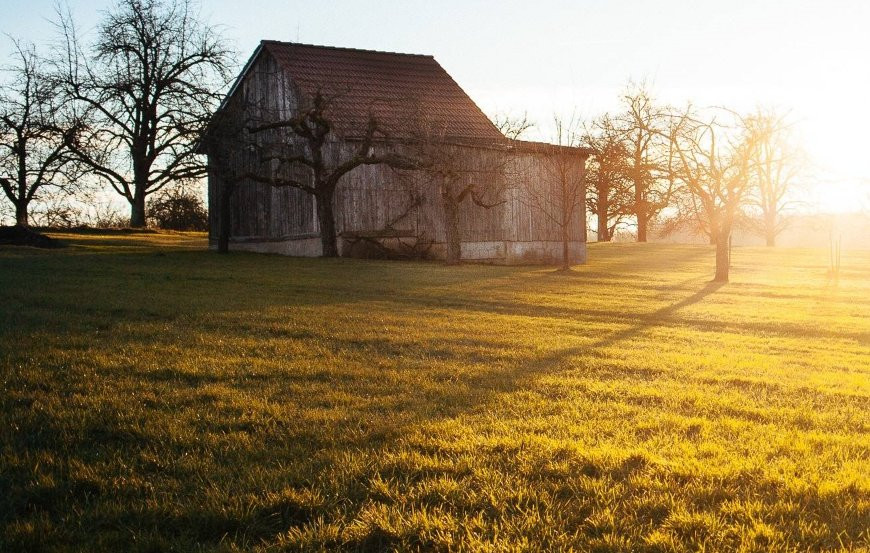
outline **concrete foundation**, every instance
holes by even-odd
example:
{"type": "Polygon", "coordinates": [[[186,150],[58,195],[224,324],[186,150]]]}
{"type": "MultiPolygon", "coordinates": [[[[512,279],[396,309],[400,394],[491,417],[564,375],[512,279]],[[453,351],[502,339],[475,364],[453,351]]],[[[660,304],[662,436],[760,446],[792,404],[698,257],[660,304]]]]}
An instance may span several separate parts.
{"type": "MultiPolygon", "coordinates": [[[[471,262],[510,265],[555,265],[562,263],[562,243],[558,241],[530,241],[526,242],[506,241],[461,242],[461,252],[462,260],[471,262]]],[[[232,240],[229,248],[234,251],[246,251],[304,257],[318,257],[323,254],[319,236],[275,241],[255,240],[232,240]]],[[[395,239],[381,240],[382,247],[360,248],[357,244],[353,249],[343,240],[339,240],[339,247],[342,256],[367,258],[368,257],[390,257],[389,252],[394,251],[397,257],[408,257],[408,252],[399,248],[395,239]]],[[[569,257],[572,264],[584,264],[586,260],[586,243],[572,240],[569,244],[569,257]]],[[[444,259],[446,255],[446,243],[432,243],[426,250],[424,257],[430,259],[444,259]]]]}
{"type": "Polygon", "coordinates": [[[245,251],[303,257],[318,257],[322,255],[322,248],[319,236],[314,238],[307,238],[280,240],[281,241],[249,240],[239,241],[231,240],[229,247],[231,251],[245,251]]]}
{"type": "MultiPolygon", "coordinates": [[[[507,241],[506,247],[505,263],[509,265],[536,264],[561,264],[563,255],[563,245],[561,241],[542,241],[520,242],[507,241]]],[[[568,245],[570,264],[585,264],[587,257],[586,242],[570,241],[568,245]]]]}

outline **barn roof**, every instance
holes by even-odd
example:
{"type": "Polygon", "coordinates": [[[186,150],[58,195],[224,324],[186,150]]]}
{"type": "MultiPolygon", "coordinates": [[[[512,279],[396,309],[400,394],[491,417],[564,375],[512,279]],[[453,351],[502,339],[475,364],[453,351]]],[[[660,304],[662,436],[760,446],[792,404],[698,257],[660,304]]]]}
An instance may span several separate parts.
{"type": "Polygon", "coordinates": [[[270,40],[264,40],[252,57],[252,62],[262,50],[271,54],[304,96],[310,98],[319,91],[332,99],[332,118],[336,133],[346,138],[359,137],[371,112],[383,130],[396,138],[411,138],[423,120],[427,128],[435,130],[444,138],[462,141],[503,143],[506,139],[490,120],[432,56],[407,54],[311,45],[270,40]]]}

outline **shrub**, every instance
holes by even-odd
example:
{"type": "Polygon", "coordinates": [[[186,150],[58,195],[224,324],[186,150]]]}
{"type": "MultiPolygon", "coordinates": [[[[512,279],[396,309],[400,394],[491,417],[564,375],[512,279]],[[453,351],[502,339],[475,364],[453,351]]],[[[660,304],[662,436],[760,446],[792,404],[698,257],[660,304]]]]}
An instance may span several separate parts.
{"type": "Polygon", "coordinates": [[[150,225],[163,229],[174,230],[193,230],[202,231],[207,230],[208,220],[207,211],[202,201],[193,191],[178,187],[179,188],[168,189],[149,201],[147,211],[150,225]]]}

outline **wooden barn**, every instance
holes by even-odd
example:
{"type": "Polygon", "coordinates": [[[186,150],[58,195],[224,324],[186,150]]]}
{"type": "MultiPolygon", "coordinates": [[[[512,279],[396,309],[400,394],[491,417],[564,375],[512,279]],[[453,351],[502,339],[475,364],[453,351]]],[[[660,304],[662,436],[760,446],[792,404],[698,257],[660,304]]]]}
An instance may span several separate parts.
{"type": "Polygon", "coordinates": [[[566,252],[572,263],[586,262],[586,235],[584,175],[589,149],[513,140],[505,137],[432,56],[401,54],[263,40],[252,55],[216,115],[235,122],[229,137],[204,142],[209,161],[209,190],[210,242],[215,247],[222,232],[231,249],[305,256],[323,255],[317,198],[304,188],[312,168],[302,163],[292,167],[252,153],[265,140],[282,143],[290,150],[305,147],[293,133],[267,132],[245,141],[239,138],[253,120],[262,128],[271,122],[289,119],[315,97],[329,97],[329,138],[321,153],[336,164],[357,152],[368,124],[376,120],[378,133],[369,150],[398,152],[408,160],[425,148],[437,160],[421,169],[382,164],[362,164],[344,175],[335,189],[332,206],[340,256],[395,256],[445,258],[452,243],[463,260],[506,264],[559,262],[566,252]],[[289,174],[303,186],[277,186],[263,178],[251,178],[251,168],[289,174]]]}

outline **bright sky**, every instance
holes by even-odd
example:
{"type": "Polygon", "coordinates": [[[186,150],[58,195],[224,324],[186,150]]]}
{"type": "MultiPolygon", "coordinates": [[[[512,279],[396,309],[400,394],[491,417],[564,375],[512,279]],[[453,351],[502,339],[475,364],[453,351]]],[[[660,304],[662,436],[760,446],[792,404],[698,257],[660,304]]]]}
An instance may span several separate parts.
{"type": "MultiPolygon", "coordinates": [[[[203,15],[225,28],[226,35],[235,42],[242,63],[262,38],[433,55],[485,112],[527,113],[538,122],[538,138],[546,138],[553,115],[589,117],[616,106],[620,92],[630,79],[649,81],[658,99],[680,105],[689,99],[697,105],[726,105],[742,111],[769,104],[792,112],[798,130],[815,163],[816,184],[809,192],[822,211],[870,207],[870,164],[866,162],[870,131],[870,3],[865,0],[757,0],[750,2],[698,0],[475,1],[471,0],[387,1],[204,0],[203,15]]],[[[54,0],[3,0],[1,31],[38,43],[50,35],[54,0]]],[[[83,30],[91,29],[110,2],[103,0],[71,1],[72,11],[83,30]]],[[[0,45],[0,59],[8,59],[9,44],[0,45]]]]}

